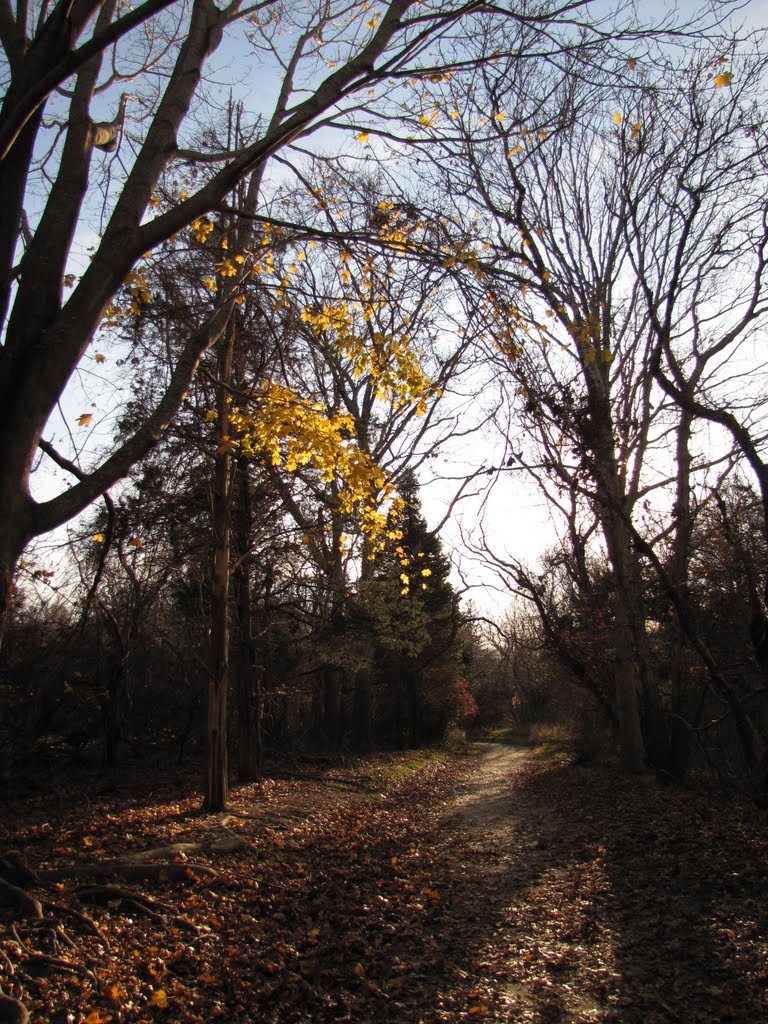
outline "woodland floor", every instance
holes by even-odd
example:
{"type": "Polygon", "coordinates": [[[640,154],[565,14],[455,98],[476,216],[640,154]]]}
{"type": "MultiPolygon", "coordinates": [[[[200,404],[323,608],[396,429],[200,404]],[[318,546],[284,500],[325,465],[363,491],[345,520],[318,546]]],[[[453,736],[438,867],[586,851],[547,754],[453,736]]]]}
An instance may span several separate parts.
{"type": "Polygon", "coordinates": [[[42,902],[43,918],[21,917],[0,906],[0,974],[4,993],[24,1000],[34,1024],[99,1024],[127,1022],[379,1022],[453,1024],[458,1021],[640,1024],[768,1021],[768,820],[748,804],[711,793],[685,791],[517,747],[479,743],[468,754],[394,755],[235,788],[230,815],[200,815],[197,800],[171,800],[169,789],[132,797],[118,791],[90,797],[84,792],[7,803],[0,825],[0,850],[17,849],[41,877],[23,888],[42,902]],[[85,869],[112,860],[115,871],[94,877],[85,869]],[[116,864],[136,867],[139,878],[116,864]]]}

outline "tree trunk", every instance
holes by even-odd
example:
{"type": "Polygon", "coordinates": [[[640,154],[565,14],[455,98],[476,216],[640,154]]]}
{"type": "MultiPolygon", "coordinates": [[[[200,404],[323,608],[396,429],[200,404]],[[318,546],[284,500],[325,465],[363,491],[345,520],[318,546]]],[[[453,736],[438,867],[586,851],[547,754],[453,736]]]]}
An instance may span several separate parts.
{"type": "Polygon", "coordinates": [[[341,696],[343,673],[339,667],[329,667],[324,670],[323,679],[323,731],[325,740],[333,751],[340,750],[342,736],[341,696]]]}
{"type": "Polygon", "coordinates": [[[260,779],[263,771],[263,697],[262,688],[263,666],[259,662],[254,631],[254,614],[251,578],[250,540],[252,523],[250,480],[245,459],[237,458],[237,489],[235,538],[237,566],[234,578],[238,635],[237,685],[238,705],[238,781],[245,783],[260,779]]]}
{"type": "Polygon", "coordinates": [[[122,657],[110,670],[108,691],[103,705],[104,749],[103,759],[105,768],[110,775],[114,775],[117,769],[119,748],[122,735],[123,708],[126,691],[125,678],[125,663],[122,657]]]}
{"type": "MultiPolygon", "coordinates": [[[[0,646],[1,646],[10,614],[13,598],[13,578],[19,560],[31,536],[22,526],[28,522],[30,501],[26,494],[28,474],[24,476],[24,487],[22,492],[18,488],[17,479],[11,470],[6,474],[0,474],[0,521],[3,525],[0,535],[0,646]]],[[[4,439],[6,450],[13,445],[13,439],[4,439]]],[[[4,454],[0,452],[0,461],[4,461],[4,454]]]]}
{"type": "Polygon", "coordinates": [[[215,461],[212,512],[214,545],[212,570],[211,659],[208,693],[206,752],[207,765],[205,785],[204,808],[208,811],[219,811],[225,808],[228,795],[227,713],[229,682],[229,647],[230,643],[229,612],[231,526],[231,459],[229,443],[229,393],[227,385],[231,379],[233,349],[235,332],[234,323],[231,322],[222,340],[218,363],[217,411],[218,415],[218,448],[215,461]]]}
{"type": "Polygon", "coordinates": [[[594,467],[598,502],[597,506],[612,572],[614,587],[614,622],[615,656],[614,683],[621,763],[624,771],[641,772],[646,762],[641,720],[641,690],[636,657],[645,652],[645,645],[638,644],[637,630],[644,627],[641,591],[637,584],[636,557],[631,547],[629,527],[623,516],[629,514],[624,482],[616,460],[613,425],[608,401],[588,374],[587,382],[590,389],[594,467]]]}
{"type": "Polygon", "coordinates": [[[372,747],[371,720],[370,667],[366,665],[358,670],[355,676],[355,682],[353,704],[353,723],[352,746],[357,753],[364,754],[369,753],[372,747]]]}
{"type": "MultiPolygon", "coordinates": [[[[676,480],[675,529],[670,572],[673,583],[682,594],[686,604],[690,606],[689,595],[690,543],[692,528],[691,516],[690,481],[692,460],[690,450],[693,416],[688,410],[681,408],[676,441],[676,480]]],[[[682,630],[678,628],[675,632],[680,641],[672,647],[670,662],[670,685],[669,756],[666,770],[676,779],[683,780],[688,772],[691,747],[690,709],[693,703],[691,696],[690,652],[682,630]]]]}
{"type": "Polygon", "coordinates": [[[618,722],[621,762],[623,769],[630,772],[639,772],[644,769],[645,753],[641,726],[640,709],[640,695],[635,663],[635,656],[632,632],[623,595],[617,595],[615,612],[616,620],[614,632],[615,637],[616,663],[614,671],[616,706],[618,722]]]}

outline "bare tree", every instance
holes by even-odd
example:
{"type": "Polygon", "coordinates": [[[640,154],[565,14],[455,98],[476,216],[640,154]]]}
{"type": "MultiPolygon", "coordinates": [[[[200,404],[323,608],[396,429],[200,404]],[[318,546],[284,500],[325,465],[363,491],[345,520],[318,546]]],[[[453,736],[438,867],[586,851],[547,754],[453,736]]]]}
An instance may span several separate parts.
{"type": "MultiPolygon", "coordinates": [[[[688,53],[679,65],[628,58],[588,77],[545,69],[537,79],[522,78],[515,63],[487,65],[478,72],[471,95],[452,89],[446,104],[453,124],[434,128],[434,165],[466,231],[446,257],[474,273],[492,344],[488,359],[513,381],[510,402],[520,423],[539,440],[534,460],[508,449],[503,462],[535,473],[554,503],[569,512],[567,497],[578,493],[597,519],[613,575],[612,609],[616,707],[625,765],[637,771],[648,754],[654,763],[665,767],[671,755],[657,661],[648,633],[643,560],[648,557],[668,582],[674,575],[678,608],[687,574],[692,473],[710,460],[690,454],[695,393],[713,395],[734,383],[723,370],[722,354],[747,339],[763,316],[762,279],[766,243],[764,130],[755,101],[765,70],[764,59],[724,54],[722,40],[710,40],[688,53]],[[648,503],[655,492],[673,516],[658,531],[648,503]],[[672,535],[671,553],[653,551],[672,535]],[[750,268],[746,276],[732,279],[737,266],[750,268]],[[680,405],[675,410],[655,381],[680,405]],[[738,74],[751,83],[735,89],[738,74]]],[[[672,714],[681,722],[682,663],[673,674],[672,714]]],[[[746,721],[742,737],[759,763],[761,744],[746,721]]],[[[710,678],[723,692],[723,680],[710,663],[710,678]]],[[[734,416],[721,410],[709,418],[730,423],[734,416]]],[[[684,636],[692,642],[692,619],[688,608],[684,636]]]]}

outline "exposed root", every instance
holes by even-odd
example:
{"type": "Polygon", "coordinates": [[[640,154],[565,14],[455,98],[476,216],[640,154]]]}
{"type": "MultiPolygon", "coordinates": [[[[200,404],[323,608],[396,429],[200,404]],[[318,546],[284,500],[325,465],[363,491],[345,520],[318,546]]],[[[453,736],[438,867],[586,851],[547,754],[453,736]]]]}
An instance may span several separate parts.
{"type": "Polygon", "coordinates": [[[172,909],[147,896],[115,886],[107,885],[83,886],[75,890],[75,894],[79,899],[88,898],[96,902],[109,904],[117,902],[127,905],[137,912],[144,913],[157,920],[165,921],[167,916],[173,913],[172,909]]]}
{"type": "Polygon", "coordinates": [[[115,860],[42,871],[39,876],[46,881],[58,881],[64,878],[88,878],[119,877],[127,881],[162,881],[185,882],[194,881],[196,877],[218,878],[219,874],[215,869],[198,863],[174,863],[170,862],[142,864],[128,863],[122,860],[115,860]]]}
{"type": "Polygon", "coordinates": [[[42,905],[39,900],[31,896],[24,890],[0,877],[0,904],[18,909],[22,916],[41,919],[43,915],[42,905]]]}
{"type": "Polygon", "coordinates": [[[5,995],[0,988],[0,1024],[28,1024],[29,1018],[29,1014],[23,1003],[13,997],[5,995]]]}

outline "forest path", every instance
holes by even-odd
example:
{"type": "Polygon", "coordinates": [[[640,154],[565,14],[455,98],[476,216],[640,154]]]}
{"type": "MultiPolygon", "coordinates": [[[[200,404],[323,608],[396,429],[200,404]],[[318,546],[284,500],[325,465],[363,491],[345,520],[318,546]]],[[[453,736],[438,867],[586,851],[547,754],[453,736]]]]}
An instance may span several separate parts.
{"type": "Polygon", "coordinates": [[[465,917],[463,962],[469,967],[469,1019],[545,1024],[712,1024],[726,1022],[753,1024],[768,1019],[768,911],[768,840],[764,818],[750,806],[718,795],[661,787],[648,777],[621,777],[605,769],[584,767],[537,755],[529,749],[478,743],[474,768],[461,782],[443,820],[440,860],[451,880],[453,911],[463,906],[465,917]]]}
{"type": "Polygon", "coordinates": [[[228,815],[200,814],[198,795],[179,800],[175,785],[142,794],[133,789],[58,803],[51,795],[9,803],[0,819],[0,849],[20,850],[41,878],[28,889],[43,905],[44,919],[22,919],[9,907],[0,907],[0,986],[30,1008],[32,1024],[444,1024],[754,1024],[768,1020],[768,825],[765,814],[732,796],[660,786],[650,777],[622,777],[607,767],[578,765],[544,750],[480,742],[465,754],[415,750],[303,767],[299,764],[261,783],[235,787],[228,815]],[[111,876],[115,858],[152,859],[160,847],[174,862],[111,876]]]}

